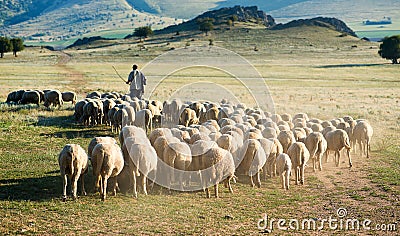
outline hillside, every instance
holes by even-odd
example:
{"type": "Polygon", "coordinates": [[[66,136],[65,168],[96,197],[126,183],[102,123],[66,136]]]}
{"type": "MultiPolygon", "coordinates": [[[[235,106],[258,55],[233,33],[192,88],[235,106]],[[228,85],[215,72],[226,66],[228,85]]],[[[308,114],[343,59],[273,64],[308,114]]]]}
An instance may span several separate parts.
{"type": "Polygon", "coordinates": [[[192,19],[204,12],[237,5],[244,6],[256,6],[261,10],[274,17],[277,23],[285,23],[293,20],[320,17],[334,17],[342,20],[347,24],[361,37],[367,37],[378,38],[399,33],[400,20],[400,0],[390,0],[378,3],[373,0],[357,0],[353,1],[337,0],[276,0],[272,1],[258,0],[251,1],[247,0],[212,0],[198,1],[176,0],[117,0],[113,1],[101,0],[58,0],[54,1],[44,0],[0,0],[0,34],[13,37],[24,37],[26,41],[34,42],[69,41],[83,37],[100,36],[110,38],[116,37],[122,38],[131,33],[134,27],[150,25],[155,29],[159,29],[182,22],[180,19],[192,19]],[[392,18],[394,24],[383,26],[363,26],[362,21],[368,19],[380,19],[386,15],[392,18]]]}
{"type": "Polygon", "coordinates": [[[357,37],[356,33],[351,29],[342,21],[338,19],[334,18],[321,17],[317,17],[317,18],[308,19],[304,19],[294,20],[288,23],[284,24],[278,24],[273,26],[272,29],[274,30],[278,30],[296,27],[305,26],[303,25],[311,26],[315,26],[331,28],[336,31],[356,37],[357,37]]]}
{"type": "Polygon", "coordinates": [[[56,41],[82,37],[84,35],[95,35],[104,34],[104,32],[111,31],[110,36],[120,33],[126,35],[131,32],[136,27],[147,25],[151,26],[155,29],[160,29],[172,24],[179,23],[176,19],[166,17],[156,16],[148,13],[140,12],[133,8],[127,1],[123,0],[108,1],[108,0],[76,0],[61,2],[58,4],[49,5],[41,14],[33,18],[14,25],[7,26],[0,29],[1,34],[16,37],[22,37],[29,41],[56,41]]]}
{"type": "Polygon", "coordinates": [[[166,28],[158,31],[158,33],[168,33],[182,31],[196,31],[199,29],[198,22],[199,20],[207,18],[213,19],[213,24],[218,26],[227,27],[227,22],[233,18],[231,17],[236,17],[238,22],[246,23],[252,23],[264,26],[264,27],[268,28],[275,25],[275,21],[272,16],[268,15],[263,11],[258,9],[259,8],[255,6],[247,7],[236,6],[234,7],[229,7],[223,8],[216,10],[208,11],[192,19],[193,20],[186,21],[178,25],[173,25],[166,28]]]}

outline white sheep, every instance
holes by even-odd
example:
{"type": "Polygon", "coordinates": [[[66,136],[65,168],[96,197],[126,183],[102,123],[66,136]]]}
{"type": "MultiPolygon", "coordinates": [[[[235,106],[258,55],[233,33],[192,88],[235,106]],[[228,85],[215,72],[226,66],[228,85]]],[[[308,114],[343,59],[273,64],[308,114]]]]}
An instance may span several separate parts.
{"type": "Polygon", "coordinates": [[[249,139],[244,141],[243,145],[240,151],[239,159],[239,163],[235,163],[237,167],[236,172],[242,175],[248,175],[250,178],[250,184],[253,188],[255,186],[253,178],[255,175],[256,179],[256,183],[257,187],[261,187],[260,175],[260,171],[266,163],[266,154],[259,141],[254,139],[249,139]]]}
{"type": "Polygon", "coordinates": [[[139,173],[141,177],[141,186],[144,194],[147,195],[147,188],[146,183],[150,172],[155,172],[157,168],[157,163],[158,159],[157,154],[154,148],[149,144],[151,143],[146,144],[140,143],[135,143],[130,146],[128,146],[130,161],[128,165],[129,170],[132,174],[133,190],[134,197],[137,198],[137,181],[136,177],[139,173]]]}
{"type": "Polygon", "coordinates": [[[281,177],[282,188],[286,190],[289,190],[290,180],[289,180],[292,168],[292,163],[290,158],[287,154],[283,153],[280,153],[276,159],[276,167],[278,175],[281,177]]]}
{"type": "Polygon", "coordinates": [[[320,172],[321,170],[322,172],[322,156],[326,151],[327,147],[327,143],[325,139],[322,134],[323,133],[317,132],[313,132],[307,136],[304,142],[306,146],[310,153],[310,157],[313,161],[313,167],[314,173],[316,170],[316,163],[318,162],[320,172]]]}
{"type": "Polygon", "coordinates": [[[337,167],[339,166],[340,162],[340,151],[345,148],[346,149],[346,153],[349,159],[349,164],[350,168],[352,167],[352,163],[350,153],[351,148],[349,138],[347,134],[344,130],[338,129],[326,133],[325,138],[327,142],[327,150],[325,153],[325,161],[327,161],[329,151],[334,151],[335,153],[335,163],[337,167]]]}
{"type": "Polygon", "coordinates": [[[71,181],[71,190],[74,201],[77,197],[77,184],[79,177],[81,180],[82,195],[86,195],[84,184],[84,174],[87,173],[88,165],[88,157],[85,152],[83,148],[76,144],[67,144],[62,150],[59,155],[58,162],[59,162],[60,172],[63,182],[63,201],[66,201],[67,196],[66,192],[67,184],[67,175],[71,181]]]}
{"type": "Polygon", "coordinates": [[[91,158],[93,150],[96,145],[100,143],[110,143],[117,144],[116,140],[112,137],[94,137],[90,142],[88,146],[88,155],[89,159],[91,158]]]}
{"type": "Polygon", "coordinates": [[[366,121],[360,121],[355,125],[353,133],[355,142],[359,144],[360,154],[361,156],[366,155],[367,158],[369,158],[370,146],[371,139],[373,134],[373,129],[371,125],[366,121]]]}
{"type": "Polygon", "coordinates": [[[269,154],[267,157],[266,164],[265,164],[263,169],[264,173],[264,177],[265,179],[267,174],[271,177],[277,176],[276,175],[277,171],[276,170],[276,159],[279,154],[283,153],[283,148],[281,144],[278,139],[274,138],[276,139],[270,139],[272,142],[272,146],[269,154]]]}
{"type": "Polygon", "coordinates": [[[283,153],[287,153],[288,148],[292,145],[291,144],[295,142],[296,141],[292,131],[287,131],[285,130],[280,132],[277,138],[280,142],[283,148],[283,153]]]}
{"type": "MultiPolygon", "coordinates": [[[[187,143],[181,142],[177,142],[171,143],[171,142],[167,144],[165,149],[163,153],[163,160],[168,167],[166,168],[170,171],[162,172],[166,174],[166,184],[170,190],[172,182],[171,179],[174,179],[174,176],[178,175],[178,181],[180,185],[180,189],[183,191],[184,190],[183,186],[184,182],[183,176],[184,176],[182,171],[187,171],[192,161],[191,150],[187,143]]],[[[189,179],[187,179],[187,185],[189,185],[189,179]]]]}
{"type": "Polygon", "coordinates": [[[207,198],[210,198],[209,186],[214,184],[214,194],[217,199],[219,197],[218,190],[218,184],[223,181],[226,188],[227,187],[232,194],[233,192],[230,181],[234,178],[235,164],[232,155],[227,151],[217,146],[215,142],[199,140],[191,147],[192,155],[193,159],[189,169],[193,171],[199,171],[202,185],[205,189],[207,198]]]}
{"type": "Polygon", "coordinates": [[[310,157],[310,154],[304,143],[300,142],[295,142],[289,147],[287,155],[288,154],[290,158],[292,163],[292,167],[295,171],[295,184],[298,185],[299,181],[303,186],[304,182],[304,173],[305,167],[310,157]]]}
{"type": "Polygon", "coordinates": [[[152,127],[152,114],[150,110],[148,109],[143,109],[137,112],[136,112],[134,124],[136,126],[145,129],[146,133],[150,131],[152,127]]]}

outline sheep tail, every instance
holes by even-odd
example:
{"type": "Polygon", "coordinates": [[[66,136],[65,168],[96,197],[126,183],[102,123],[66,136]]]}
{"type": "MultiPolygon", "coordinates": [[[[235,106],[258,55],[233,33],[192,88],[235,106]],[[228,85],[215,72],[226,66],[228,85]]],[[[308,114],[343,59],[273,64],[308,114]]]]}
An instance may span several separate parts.
{"type": "Polygon", "coordinates": [[[311,151],[310,149],[310,157],[313,158],[314,158],[318,149],[321,144],[322,140],[321,142],[320,138],[314,138],[317,139],[313,141],[317,141],[316,140],[318,141],[313,143],[317,145],[314,145],[312,149],[311,151]]]}
{"type": "Polygon", "coordinates": [[[78,151],[76,150],[71,146],[69,146],[69,150],[68,151],[70,155],[71,158],[69,164],[70,164],[71,176],[74,172],[74,165],[77,154],[76,152],[78,151]]]}
{"type": "Polygon", "coordinates": [[[103,149],[101,149],[100,156],[102,158],[95,158],[97,159],[96,168],[96,173],[100,173],[102,168],[103,168],[103,164],[107,163],[104,161],[105,157],[105,154],[103,149]]]}
{"type": "Polygon", "coordinates": [[[344,141],[344,145],[346,149],[351,149],[350,142],[349,143],[349,138],[345,138],[344,141]]]}

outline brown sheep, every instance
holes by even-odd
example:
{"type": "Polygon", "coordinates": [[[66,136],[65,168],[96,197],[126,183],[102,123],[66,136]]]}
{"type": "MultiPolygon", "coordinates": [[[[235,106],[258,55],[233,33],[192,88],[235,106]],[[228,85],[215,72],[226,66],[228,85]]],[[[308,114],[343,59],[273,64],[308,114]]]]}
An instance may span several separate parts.
{"type": "MultiPolygon", "coordinates": [[[[105,202],[106,196],[108,179],[111,177],[116,177],[122,170],[124,166],[124,159],[122,155],[122,151],[118,145],[113,143],[98,143],[94,148],[92,154],[91,161],[93,169],[93,175],[95,178],[96,189],[100,187],[101,199],[105,202]],[[98,183],[101,183],[99,187],[98,183]]],[[[116,196],[116,187],[117,181],[114,181],[113,191],[113,195],[116,196]]]]}
{"type": "Polygon", "coordinates": [[[44,94],[44,106],[46,107],[50,107],[48,106],[53,105],[54,107],[58,106],[60,108],[63,104],[62,95],[60,91],[56,90],[50,90],[44,94]]]}
{"type": "Polygon", "coordinates": [[[22,97],[20,101],[18,102],[21,104],[37,104],[35,105],[39,106],[40,100],[40,94],[36,91],[28,91],[24,92],[22,97]]]}
{"type": "Polygon", "coordinates": [[[219,109],[216,107],[212,107],[206,111],[206,120],[214,120],[218,121],[218,119],[219,109]]]}
{"type": "Polygon", "coordinates": [[[64,92],[60,95],[62,95],[62,98],[63,102],[72,102],[73,106],[74,105],[76,104],[77,96],[75,92],[68,91],[70,92],[64,92]]]}
{"type": "Polygon", "coordinates": [[[189,108],[185,108],[180,115],[179,124],[184,126],[187,127],[193,124],[198,124],[199,122],[199,121],[196,115],[195,111],[189,108]]]}
{"type": "Polygon", "coordinates": [[[82,116],[83,116],[83,109],[84,105],[88,102],[84,100],[82,100],[80,101],[75,104],[74,111],[74,117],[76,121],[80,121],[82,116]]]}

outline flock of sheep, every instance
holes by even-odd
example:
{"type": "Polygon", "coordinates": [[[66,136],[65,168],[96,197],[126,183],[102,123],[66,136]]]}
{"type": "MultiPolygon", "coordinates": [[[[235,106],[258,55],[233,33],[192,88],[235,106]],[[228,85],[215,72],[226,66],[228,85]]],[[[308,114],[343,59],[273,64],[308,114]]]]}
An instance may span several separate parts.
{"type": "MultiPolygon", "coordinates": [[[[112,179],[112,192],[116,194],[120,179],[128,179],[128,188],[133,191],[133,195],[137,198],[137,180],[140,179],[140,186],[146,195],[148,179],[168,189],[193,190],[194,185],[206,191],[206,196],[210,197],[209,187],[214,185],[214,195],[218,198],[218,184],[223,182],[230,192],[233,192],[231,182],[236,180],[249,181],[251,186],[261,186],[261,178],[280,176],[283,189],[289,189],[289,178],[293,171],[296,184],[304,184],[304,171],[309,161],[312,161],[313,171],[322,171],[323,158],[327,163],[329,154],[333,151],[335,164],[339,167],[342,150],[347,157],[351,169],[352,165],[350,150],[359,144],[361,156],[365,155],[369,157],[370,145],[373,129],[367,120],[355,120],[349,116],[328,120],[310,118],[304,112],[293,115],[287,114],[273,114],[257,109],[249,108],[244,104],[232,104],[225,100],[218,103],[197,101],[184,103],[176,99],[162,103],[158,101],[137,100],[117,93],[104,93],[94,92],[75,104],[75,119],[86,125],[106,124],[119,134],[119,144],[113,137],[95,137],[88,146],[88,154],[78,145],[67,144],[59,155],[60,172],[63,177],[63,199],[66,199],[67,175],[71,177],[73,198],[77,198],[77,181],[88,169],[88,164],[90,159],[95,180],[95,189],[100,191],[102,200],[106,199],[108,180],[112,179]],[[155,120],[158,126],[152,127],[155,120]]],[[[85,194],[84,188],[82,183],[82,193],[85,194]]]]}
{"type": "Polygon", "coordinates": [[[60,107],[65,102],[72,102],[72,105],[76,103],[77,96],[75,92],[61,92],[58,90],[16,90],[18,91],[13,91],[8,94],[7,98],[6,103],[11,104],[35,104],[39,107],[41,102],[47,108],[53,105],[55,108],[56,106],[60,107]]]}

